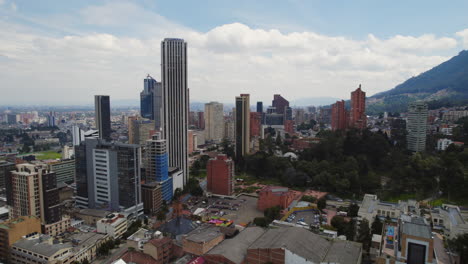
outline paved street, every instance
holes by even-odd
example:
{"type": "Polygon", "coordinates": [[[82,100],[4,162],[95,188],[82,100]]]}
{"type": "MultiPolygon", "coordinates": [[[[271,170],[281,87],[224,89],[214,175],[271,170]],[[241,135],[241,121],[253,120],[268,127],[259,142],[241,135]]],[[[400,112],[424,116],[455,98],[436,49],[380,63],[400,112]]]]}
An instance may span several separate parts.
{"type": "Polygon", "coordinates": [[[434,248],[436,255],[438,259],[438,264],[451,264],[450,260],[450,256],[445,252],[445,249],[443,243],[442,237],[440,234],[436,234],[435,236],[434,234],[434,248]]]}
{"type": "Polygon", "coordinates": [[[101,258],[94,261],[94,263],[106,264],[110,264],[114,261],[118,259],[128,248],[128,246],[126,242],[121,244],[120,244],[119,248],[115,249],[112,250],[110,255],[108,256],[103,259],[101,258]]]}

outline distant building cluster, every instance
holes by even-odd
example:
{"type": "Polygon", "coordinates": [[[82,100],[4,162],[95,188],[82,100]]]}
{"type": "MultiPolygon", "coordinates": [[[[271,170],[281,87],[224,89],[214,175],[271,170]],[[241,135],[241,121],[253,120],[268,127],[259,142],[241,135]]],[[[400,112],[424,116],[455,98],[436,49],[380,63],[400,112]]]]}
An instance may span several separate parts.
{"type": "Polygon", "coordinates": [[[351,107],[349,112],[346,108],[346,104],[344,100],[338,101],[332,105],[331,126],[332,130],[344,130],[350,128],[354,128],[362,130],[367,128],[367,117],[365,111],[366,107],[365,98],[366,93],[361,90],[361,84],[356,90],[351,93],[351,107]]]}

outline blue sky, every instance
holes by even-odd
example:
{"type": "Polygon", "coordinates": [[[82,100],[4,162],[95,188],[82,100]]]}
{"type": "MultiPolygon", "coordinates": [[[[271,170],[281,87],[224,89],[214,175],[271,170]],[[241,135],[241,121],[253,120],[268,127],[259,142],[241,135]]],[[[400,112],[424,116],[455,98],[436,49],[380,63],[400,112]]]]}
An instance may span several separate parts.
{"type": "Polygon", "coordinates": [[[468,1],[319,1],[213,1],[51,1],[0,0],[0,78],[4,81],[0,88],[5,96],[0,97],[0,103],[52,103],[56,104],[87,103],[94,93],[106,93],[117,99],[137,99],[143,78],[149,73],[159,80],[159,42],[165,37],[182,37],[189,43],[189,84],[192,100],[231,102],[236,94],[249,92],[255,100],[271,100],[272,93],[280,93],[290,100],[311,97],[325,97],[348,98],[350,93],[360,82],[369,95],[392,88],[397,84],[450,58],[468,46],[468,1]],[[25,98],[18,90],[26,91],[33,96],[25,98]],[[25,79],[35,83],[33,88],[25,79]]]}

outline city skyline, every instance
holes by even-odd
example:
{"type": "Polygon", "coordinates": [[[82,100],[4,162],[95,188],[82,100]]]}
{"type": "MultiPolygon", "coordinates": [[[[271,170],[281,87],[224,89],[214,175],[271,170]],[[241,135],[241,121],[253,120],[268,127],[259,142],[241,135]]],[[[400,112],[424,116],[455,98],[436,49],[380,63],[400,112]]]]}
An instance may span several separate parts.
{"type": "Polygon", "coordinates": [[[290,101],[306,97],[325,97],[344,98],[349,89],[361,82],[369,95],[390,89],[408,78],[431,68],[468,47],[468,26],[462,18],[463,2],[443,8],[452,13],[450,20],[438,25],[430,16],[440,10],[438,5],[426,4],[424,10],[412,18],[409,12],[419,6],[416,2],[406,5],[397,22],[386,21],[392,12],[378,13],[380,7],[361,3],[334,10],[326,4],[292,1],[283,13],[278,11],[284,4],[272,5],[266,8],[263,16],[253,19],[252,14],[261,8],[258,3],[247,7],[245,3],[236,8],[234,14],[222,18],[227,12],[226,7],[208,3],[199,4],[205,18],[183,15],[196,3],[188,2],[182,7],[164,3],[129,2],[125,1],[98,3],[84,1],[68,5],[53,1],[44,2],[46,9],[20,1],[2,0],[0,4],[1,23],[0,52],[4,96],[0,103],[5,104],[29,103],[66,105],[71,103],[88,104],[88,97],[95,94],[110,94],[116,100],[138,100],[142,78],[149,74],[160,80],[159,63],[160,57],[159,42],[166,37],[183,37],[189,44],[188,57],[191,63],[187,66],[191,101],[205,102],[214,101],[229,103],[238,94],[256,90],[252,101],[267,101],[271,93],[287,94],[290,101]],[[294,12],[316,14],[316,18],[294,18],[294,12]],[[14,92],[20,89],[31,95],[26,98],[14,92]],[[35,83],[34,89],[26,83],[35,83]],[[366,7],[359,13],[359,7],[366,7]],[[340,14],[344,18],[336,19],[340,14]],[[356,21],[347,20],[355,17],[356,21]]]}

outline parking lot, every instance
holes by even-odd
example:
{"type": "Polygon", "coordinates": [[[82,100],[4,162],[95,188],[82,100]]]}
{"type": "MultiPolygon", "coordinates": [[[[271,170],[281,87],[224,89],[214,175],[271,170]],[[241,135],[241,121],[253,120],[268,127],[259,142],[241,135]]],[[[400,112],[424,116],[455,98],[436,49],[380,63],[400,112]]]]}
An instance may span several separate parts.
{"type": "Polygon", "coordinates": [[[215,216],[222,217],[228,219],[233,220],[235,224],[246,224],[252,221],[255,217],[259,217],[263,216],[263,213],[257,210],[257,198],[243,195],[234,199],[220,198],[215,197],[207,198],[199,198],[201,199],[193,198],[186,202],[190,210],[193,214],[198,208],[204,208],[205,210],[201,215],[207,217],[215,216]]]}
{"type": "Polygon", "coordinates": [[[320,219],[320,215],[318,212],[314,211],[302,211],[300,212],[296,212],[290,215],[286,220],[286,222],[294,223],[295,224],[299,224],[307,226],[314,225],[326,224],[327,220],[325,215],[322,216],[322,219],[320,219]],[[320,223],[320,220],[322,220],[322,223],[320,223]]]}

